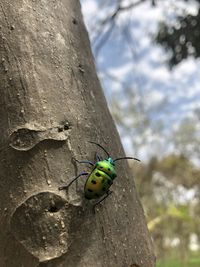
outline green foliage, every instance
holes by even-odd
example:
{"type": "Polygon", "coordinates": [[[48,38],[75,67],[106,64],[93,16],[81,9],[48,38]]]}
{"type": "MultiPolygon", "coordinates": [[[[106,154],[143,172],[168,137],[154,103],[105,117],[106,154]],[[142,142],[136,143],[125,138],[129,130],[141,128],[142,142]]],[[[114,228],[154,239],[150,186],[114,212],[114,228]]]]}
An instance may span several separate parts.
{"type": "Polygon", "coordinates": [[[174,206],[176,205],[170,205],[168,209],[167,214],[172,217],[175,218],[183,220],[187,220],[191,219],[191,216],[189,214],[189,210],[188,206],[184,205],[174,206]]]}
{"type": "Polygon", "coordinates": [[[172,154],[167,156],[158,162],[157,167],[157,171],[163,174],[167,179],[171,181],[175,184],[180,184],[184,186],[186,188],[191,188],[199,183],[200,179],[200,170],[195,167],[187,157],[183,155],[178,155],[172,154]]]}
{"type": "Polygon", "coordinates": [[[183,119],[181,123],[178,128],[174,131],[173,137],[175,145],[179,151],[181,153],[187,156],[188,157],[194,156],[199,157],[200,153],[200,148],[199,129],[198,131],[199,124],[198,111],[195,111],[193,117],[183,119]]]}
{"type": "MultiPolygon", "coordinates": [[[[200,171],[186,156],[179,154],[180,155],[171,154],[159,160],[154,157],[146,164],[136,166],[132,164],[137,186],[144,207],[149,229],[153,238],[158,258],[162,258],[162,254],[170,255],[171,251],[178,248],[180,253],[176,255],[176,262],[174,259],[167,261],[167,265],[157,265],[162,266],[184,266],[178,263],[183,257],[181,251],[185,256],[184,260],[186,261],[189,252],[188,247],[191,233],[194,233],[199,236],[200,215],[198,194],[200,194],[199,186],[198,188],[200,177],[200,171]],[[185,193],[189,190],[196,190],[196,197],[192,199],[182,198],[179,192],[179,188],[185,188],[185,193]],[[169,244],[175,239],[179,240],[179,242],[175,248],[169,244]],[[164,242],[168,239],[168,243],[164,242]]],[[[194,266],[192,265],[184,265],[187,266],[194,266]]]]}

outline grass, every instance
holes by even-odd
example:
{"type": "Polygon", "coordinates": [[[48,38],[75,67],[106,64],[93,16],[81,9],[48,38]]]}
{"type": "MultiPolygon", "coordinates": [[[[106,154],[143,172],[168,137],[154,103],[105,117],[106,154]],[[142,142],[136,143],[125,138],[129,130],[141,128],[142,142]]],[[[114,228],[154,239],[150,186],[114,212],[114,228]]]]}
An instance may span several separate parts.
{"type": "MultiPolygon", "coordinates": [[[[158,258],[157,263],[156,267],[183,267],[183,264],[180,259],[172,257],[169,257],[169,258],[165,260],[165,262],[158,261],[160,260],[158,258]]],[[[200,267],[200,253],[192,253],[189,257],[186,263],[185,263],[184,267],[200,267]]]]}

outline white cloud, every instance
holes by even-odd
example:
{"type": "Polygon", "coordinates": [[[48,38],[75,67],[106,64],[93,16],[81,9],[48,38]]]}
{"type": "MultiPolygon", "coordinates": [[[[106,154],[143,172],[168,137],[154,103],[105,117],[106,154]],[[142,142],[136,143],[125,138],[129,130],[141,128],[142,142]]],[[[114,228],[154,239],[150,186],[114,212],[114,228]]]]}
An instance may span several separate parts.
{"type": "Polygon", "coordinates": [[[147,104],[148,106],[152,106],[157,105],[162,102],[165,98],[165,96],[164,92],[160,91],[152,90],[146,94],[146,97],[145,95],[147,102],[148,100],[147,104]]]}
{"type": "Polygon", "coordinates": [[[89,18],[87,17],[91,18],[89,17],[94,16],[94,14],[97,14],[98,10],[98,6],[96,1],[92,0],[83,0],[81,1],[82,13],[84,14],[84,18],[87,19],[89,18]]]}
{"type": "Polygon", "coordinates": [[[131,70],[132,72],[133,67],[131,63],[129,63],[116,67],[110,67],[108,71],[109,74],[116,77],[122,81],[125,80],[122,78],[126,77],[126,75],[130,74],[131,70]]]}

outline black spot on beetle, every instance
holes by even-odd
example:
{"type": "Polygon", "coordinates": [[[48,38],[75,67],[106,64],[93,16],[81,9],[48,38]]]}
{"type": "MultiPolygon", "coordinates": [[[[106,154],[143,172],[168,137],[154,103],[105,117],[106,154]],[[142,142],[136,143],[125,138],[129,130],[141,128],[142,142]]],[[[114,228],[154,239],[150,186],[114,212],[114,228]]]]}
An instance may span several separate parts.
{"type": "Polygon", "coordinates": [[[100,177],[102,175],[98,172],[97,172],[94,174],[98,177],[100,177]]]}
{"type": "Polygon", "coordinates": [[[108,172],[109,171],[112,169],[108,168],[108,172]]]}
{"type": "Polygon", "coordinates": [[[93,190],[92,189],[88,189],[89,192],[93,192],[93,190]]]}
{"type": "Polygon", "coordinates": [[[94,184],[98,183],[94,180],[90,181],[94,184]]]}

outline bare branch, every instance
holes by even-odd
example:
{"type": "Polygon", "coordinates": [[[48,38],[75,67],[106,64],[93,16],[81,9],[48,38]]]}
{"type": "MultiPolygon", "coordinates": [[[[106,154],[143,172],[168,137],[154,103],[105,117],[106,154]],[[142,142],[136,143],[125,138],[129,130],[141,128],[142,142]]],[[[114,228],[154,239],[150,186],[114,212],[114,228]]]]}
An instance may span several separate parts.
{"type": "Polygon", "coordinates": [[[93,42],[96,47],[94,50],[95,50],[95,54],[97,55],[102,47],[103,47],[105,43],[108,39],[113,30],[112,28],[114,27],[116,18],[118,17],[121,12],[129,10],[141,4],[147,0],[139,0],[130,4],[126,6],[124,6],[122,5],[122,1],[120,0],[118,3],[116,8],[110,16],[105,18],[105,19],[99,22],[100,26],[98,30],[97,31],[96,36],[93,41],[93,42]],[[102,33],[104,31],[105,27],[109,24],[111,24],[108,28],[102,36],[102,33]],[[96,46],[95,44],[96,42],[96,46]]]}
{"type": "Polygon", "coordinates": [[[100,35],[100,39],[95,48],[95,54],[97,57],[100,50],[104,45],[109,38],[114,28],[114,26],[115,22],[113,20],[110,25],[108,30],[101,36],[100,35]]]}
{"type": "Polygon", "coordinates": [[[147,0],[140,0],[138,1],[133,3],[129,5],[122,7],[124,6],[120,6],[118,11],[122,11],[126,10],[131,9],[141,4],[147,0]]]}

